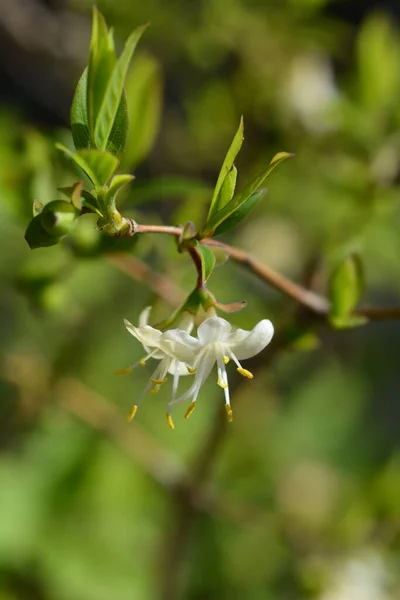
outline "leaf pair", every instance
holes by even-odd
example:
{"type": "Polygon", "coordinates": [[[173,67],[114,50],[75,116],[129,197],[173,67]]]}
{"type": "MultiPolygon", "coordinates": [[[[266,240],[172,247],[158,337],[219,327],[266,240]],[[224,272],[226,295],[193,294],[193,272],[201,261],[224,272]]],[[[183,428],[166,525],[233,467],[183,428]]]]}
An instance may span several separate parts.
{"type": "Polygon", "coordinates": [[[121,54],[117,60],[112,31],[108,31],[105,21],[99,12],[94,8],[93,17],[93,23],[88,66],[82,75],[76,90],[71,111],[71,126],[74,143],[77,149],[95,149],[109,152],[113,155],[119,157],[122,153],[125,147],[128,131],[128,113],[124,90],[125,82],[130,62],[137,44],[147,25],[137,28],[129,37],[121,54]]]}
{"type": "Polygon", "coordinates": [[[243,119],[241,118],[238,129],[222,165],[212,199],[206,223],[201,233],[202,237],[210,237],[222,234],[234,227],[248,215],[255,206],[265,195],[267,190],[260,187],[264,181],[275,167],[285,160],[293,155],[285,152],[281,152],[275,155],[266,169],[248,183],[242,191],[235,195],[237,172],[234,162],[243,142],[243,119]]]}

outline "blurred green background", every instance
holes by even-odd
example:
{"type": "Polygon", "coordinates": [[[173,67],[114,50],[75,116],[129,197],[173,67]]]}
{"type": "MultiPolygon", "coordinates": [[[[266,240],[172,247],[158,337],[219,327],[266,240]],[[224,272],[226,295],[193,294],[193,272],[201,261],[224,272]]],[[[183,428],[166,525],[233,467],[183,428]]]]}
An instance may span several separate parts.
{"type": "MultiPolygon", "coordinates": [[[[255,361],[253,382],[238,382],[232,373],[234,421],[228,428],[220,419],[221,392],[211,377],[189,422],[183,419],[185,406],[176,410],[174,433],[164,422],[168,389],[144,402],[134,422],[127,425],[125,416],[145,385],[148,373],[140,370],[122,379],[112,374],[141,357],[140,346],[124,331],[123,316],[135,323],[142,308],[152,303],[155,317],[164,318],[192,288],[195,274],[187,257],[177,254],[173,240],[160,236],[120,242],[101,238],[90,215],[80,219],[75,233],[62,246],[30,251],[23,238],[35,198],[44,203],[61,196],[55,189],[78,178],[54,148],[54,141],[69,142],[68,115],[74,88],[87,59],[92,2],[81,0],[6,0],[0,3],[0,450],[0,600],[199,600],[203,599],[290,600],[394,600],[400,598],[400,399],[399,322],[382,322],[336,333],[313,321],[294,304],[232,263],[218,268],[210,282],[211,289],[223,303],[247,298],[249,308],[232,316],[233,323],[250,329],[260,318],[272,318],[278,333],[268,350],[255,361]],[[133,260],[121,270],[112,254],[119,250],[129,251],[133,260]]],[[[141,222],[177,224],[190,219],[200,226],[225,153],[243,113],[245,121],[245,142],[238,163],[240,186],[279,150],[297,154],[271,175],[267,198],[226,241],[250,252],[275,269],[324,293],[331,269],[352,251],[361,253],[367,279],[366,304],[388,306],[400,303],[400,39],[398,3],[313,0],[148,0],[144,2],[99,0],[97,4],[121,43],[135,26],[151,20],[132,65],[127,92],[132,117],[129,143],[123,165],[137,177],[121,200],[121,210],[141,222]]]]}

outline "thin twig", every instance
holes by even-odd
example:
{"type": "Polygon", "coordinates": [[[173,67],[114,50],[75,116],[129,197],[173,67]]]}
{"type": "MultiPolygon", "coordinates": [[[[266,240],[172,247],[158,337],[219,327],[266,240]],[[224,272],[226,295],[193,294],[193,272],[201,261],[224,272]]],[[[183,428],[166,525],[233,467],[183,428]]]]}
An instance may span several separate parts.
{"type": "MultiPolygon", "coordinates": [[[[295,300],[304,307],[319,315],[324,316],[329,314],[331,306],[330,302],[327,298],[292,281],[262,263],[244,251],[229,245],[213,239],[202,239],[201,243],[210,247],[217,247],[224,251],[230,258],[250,271],[261,280],[270,285],[285,295],[295,300]]],[[[398,319],[400,318],[400,307],[364,307],[355,309],[353,314],[367,317],[370,320],[376,321],[398,319]]],[[[143,233],[154,233],[171,235],[178,237],[182,231],[182,227],[178,227],[158,225],[138,225],[134,234],[143,233]]],[[[125,265],[129,264],[128,257],[125,265]]]]}

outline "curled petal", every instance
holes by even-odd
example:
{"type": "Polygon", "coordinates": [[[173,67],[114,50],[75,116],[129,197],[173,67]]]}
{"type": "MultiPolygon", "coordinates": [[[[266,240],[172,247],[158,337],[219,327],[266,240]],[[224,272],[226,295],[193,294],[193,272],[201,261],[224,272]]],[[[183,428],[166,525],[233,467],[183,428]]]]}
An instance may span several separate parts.
{"type": "Polygon", "coordinates": [[[269,344],[273,336],[274,330],[271,321],[264,319],[257,324],[251,331],[246,331],[242,329],[238,329],[230,335],[227,341],[227,344],[238,360],[244,360],[257,354],[269,344]]]}
{"type": "Polygon", "coordinates": [[[148,306],[140,313],[139,318],[139,328],[144,327],[148,325],[150,313],[152,308],[151,306],[148,306]]]}
{"type": "Polygon", "coordinates": [[[199,327],[197,332],[200,343],[204,345],[215,342],[221,341],[225,341],[230,332],[232,328],[231,324],[223,318],[219,317],[210,317],[201,323],[199,327]]]}
{"type": "Polygon", "coordinates": [[[127,330],[141,343],[145,346],[149,348],[159,347],[160,339],[161,341],[162,332],[149,326],[139,327],[135,327],[128,321],[124,318],[124,323],[127,330]]]}

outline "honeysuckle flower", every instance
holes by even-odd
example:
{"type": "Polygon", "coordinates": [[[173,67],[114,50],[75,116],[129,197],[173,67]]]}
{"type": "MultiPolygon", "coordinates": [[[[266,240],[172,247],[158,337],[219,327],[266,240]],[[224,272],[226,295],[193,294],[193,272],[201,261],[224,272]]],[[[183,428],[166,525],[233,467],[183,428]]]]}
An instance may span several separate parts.
{"type": "MultiPolygon", "coordinates": [[[[190,315],[182,317],[180,321],[182,326],[179,339],[174,340],[164,339],[164,333],[148,324],[151,307],[146,307],[139,316],[139,323],[137,327],[131,324],[128,320],[124,319],[125,328],[143,345],[146,352],[145,356],[129,367],[116,372],[116,374],[129,374],[138,364],[144,366],[149,358],[157,359],[159,363],[153,372],[145,389],[137,401],[133,406],[128,416],[128,421],[133,419],[141,402],[147,394],[154,394],[158,392],[162,384],[166,382],[168,373],[173,375],[172,396],[172,402],[176,399],[177,390],[180,376],[187,375],[193,372],[187,364],[178,360],[175,355],[184,353],[191,365],[195,360],[195,355],[190,349],[193,344],[192,339],[188,332],[193,328],[193,320],[190,315]]],[[[172,418],[167,416],[168,423],[173,430],[172,418]]]]}
{"type": "Polygon", "coordinates": [[[169,404],[168,416],[173,405],[191,398],[191,403],[185,414],[185,418],[189,417],[194,410],[200,389],[210,373],[215,363],[217,363],[218,385],[224,389],[225,399],[225,408],[228,420],[232,422],[232,410],[230,404],[230,398],[226,365],[231,359],[236,365],[237,371],[243,376],[250,379],[254,376],[251,372],[241,366],[240,360],[245,360],[257,354],[267,346],[272,338],[274,331],[271,321],[265,319],[261,321],[250,331],[239,329],[233,330],[231,324],[223,318],[214,316],[204,320],[197,330],[197,340],[185,332],[178,330],[167,331],[164,335],[164,341],[171,341],[170,353],[174,355],[176,359],[196,369],[194,381],[187,392],[178,398],[173,398],[169,404]],[[196,356],[195,361],[192,362],[193,351],[196,356]]]}

